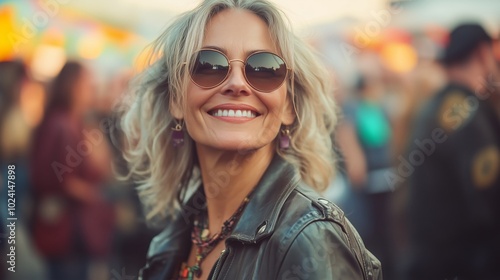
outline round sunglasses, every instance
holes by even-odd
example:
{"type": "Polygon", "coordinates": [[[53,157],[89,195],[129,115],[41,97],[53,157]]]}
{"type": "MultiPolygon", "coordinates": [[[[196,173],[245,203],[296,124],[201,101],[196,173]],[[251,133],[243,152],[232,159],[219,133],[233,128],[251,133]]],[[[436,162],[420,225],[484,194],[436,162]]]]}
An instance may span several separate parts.
{"type": "Polygon", "coordinates": [[[264,51],[260,51],[250,54],[245,61],[238,59],[229,60],[225,54],[217,50],[211,49],[202,49],[194,54],[194,64],[191,68],[190,75],[192,82],[201,88],[208,89],[216,87],[223,83],[228,77],[231,70],[231,62],[236,61],[244,64],[244,76],[248,84],[257,91],[264,92],[271,92],[277,89],[283,84],[287,77],[289,68],[281,57],[273,53],[264,51]]]}

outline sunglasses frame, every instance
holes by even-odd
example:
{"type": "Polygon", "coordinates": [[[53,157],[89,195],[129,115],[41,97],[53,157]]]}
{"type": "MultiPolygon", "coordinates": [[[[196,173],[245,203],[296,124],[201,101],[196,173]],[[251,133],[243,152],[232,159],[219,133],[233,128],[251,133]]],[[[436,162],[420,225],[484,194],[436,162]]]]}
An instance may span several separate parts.
{"type": "MultiPolygon", "coordinates": [[[[280,55],[267,51],[257,51],[249,54],[244,60],[238,59],[229,59],[226,54],[219,50],[210,48],[204,48],[197,51],[193,54],[193,57],[202,51],[213,51],[218,53],[222,55],[226,59],[228,63],[228,67],[229,67],[225,76],[220,82],[213,86],[204,86],[200,85],[194,81],[192,74],[192,70],[189,70],[189,76],[192,82],[197,86],[203,89],[211,89],[217,87],[226,81],[230,74],[232,69],[231,62],[236,61],[243,63],[243,72],[246,83],[252,88],[257,91],[262,92],[268,93],[276,90],[280,88],[289,76],[289,72],[293,69],[289,68],[286,62],[280,55]],[[249,82],[246,72],[246,67],[248,59],[252,56],[261,53],[267,53],[276,56],[282,60],[286,67],[286,71],[285,76],[282,82],[276,87],[270,90],[266,90],[264,91],[257,88],[249,82]]],[[[183,65],[187,65],[187,62],[184,62],[183,65]]]]}

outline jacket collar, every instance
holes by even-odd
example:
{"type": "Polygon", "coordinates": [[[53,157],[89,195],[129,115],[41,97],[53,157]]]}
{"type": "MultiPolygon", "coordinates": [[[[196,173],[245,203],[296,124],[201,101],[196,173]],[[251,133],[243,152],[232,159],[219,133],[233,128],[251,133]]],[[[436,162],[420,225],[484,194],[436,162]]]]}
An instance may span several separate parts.
{"type": "Polygon", "coordinates": [[[298,183],[300,179],[299,174],[293,166],[278,155],[275,155],[273,159],[259,182],[242,215],[233,232],[227,239],[236,239],[242,242],[255,243],[273,232],[281,209],[287,198],[298,183]]]}
{"type": "MultiPolygon", "coordinates": [[[[269,235],[274,231],[281,208],[290,194],[297,185],[300,180],[299,172],[291,164],[286,161],[279,155],[275,155],[258,184],[232,233],[228,238],[245,243],[255,243],[269,235]]],[[[153,239],[148,253],[148,257],[152,257],[159,254],[170,252],[178,252],[190,245],[190,238],[193,218],[200,211],[201,197],[204,196],[201,186],[190,198],[182,208],[173,220],[167,223],[164,231],[163,231],[153,239]]]]}

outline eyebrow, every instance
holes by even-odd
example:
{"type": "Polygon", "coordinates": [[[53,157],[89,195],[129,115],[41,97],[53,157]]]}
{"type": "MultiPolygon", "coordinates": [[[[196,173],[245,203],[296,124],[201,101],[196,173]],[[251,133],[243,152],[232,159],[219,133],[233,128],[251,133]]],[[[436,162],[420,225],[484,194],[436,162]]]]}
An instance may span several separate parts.
{"type": "MultiPolygon", "coordinates": [[[[208,45],[209,46],[203,46],[202,49],[214,49],[219,51],[227,55],[227,49],[220,47],[208,45]]],[[[245,57],[248,57],[250,54],[262,51],[267,52],[269,52],[274,53],[274,52],[268,49],[255,49],[257,50],[252,50],[245,52],[245,57]]]]}

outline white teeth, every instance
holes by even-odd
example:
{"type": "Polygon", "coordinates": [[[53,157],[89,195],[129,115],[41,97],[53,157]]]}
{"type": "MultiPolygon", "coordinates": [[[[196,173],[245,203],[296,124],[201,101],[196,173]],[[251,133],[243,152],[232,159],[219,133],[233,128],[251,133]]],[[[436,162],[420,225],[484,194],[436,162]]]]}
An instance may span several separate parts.
{"type": "Polygon", "coordinates": [[[256,117],[256,113],[250,110],[225,110],[219,109],[214,111],[213,111],[210,113],[214,116],[231,117],[242,118],[240,117],[247,118],[254,118],[256,117]]]}

